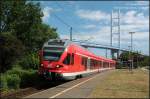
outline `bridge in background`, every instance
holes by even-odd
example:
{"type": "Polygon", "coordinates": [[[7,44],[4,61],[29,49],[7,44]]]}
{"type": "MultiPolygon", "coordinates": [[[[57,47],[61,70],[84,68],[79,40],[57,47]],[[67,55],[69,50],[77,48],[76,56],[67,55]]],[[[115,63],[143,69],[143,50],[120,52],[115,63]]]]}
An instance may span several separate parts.
{"type": "MultiPolygon", "coordinates": [[[[121,52],[129,52],[130,50],[129,49],[121,48],[114,46],[100,44],[83,41],[77,40],[72,40],[73,42],[77,42],[78,43],[82,46],[86,48],[95,48],[102,49],[106,49],[106,54],[108,49],[109,50],[111,51],[111,55],[112,59],[115,59],[115,54],[117,54],[117,57],[116,58],[118,59],[121,52]]],[[[107,53],[106,56],[107,58],[107,53]]],[[[133,50],[132,52],[134,52],[133,50]]]]}

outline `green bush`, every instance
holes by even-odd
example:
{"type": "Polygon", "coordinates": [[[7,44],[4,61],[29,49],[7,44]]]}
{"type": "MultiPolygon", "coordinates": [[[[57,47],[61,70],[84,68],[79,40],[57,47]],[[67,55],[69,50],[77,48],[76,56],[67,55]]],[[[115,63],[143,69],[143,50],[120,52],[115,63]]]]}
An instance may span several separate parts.
{"type": "Polygon", "coordinates": [[[12,68],[12,69],[7,71],[6,74],[11,75],[11,74],[15,74],[19,76],[21,78],[25,71],[26,70],[24,70],[19,67],[16,67],[12,68]]]}
{"type": "Polygon", "coordinates": [[[1,76],[0,83],[1,81],[0,86],[0,90],[5,91],[7,91],[9,89],[15,89],[28,87],[33,86],[39,84],[41,80],[40,79],[38,76],[37,71],[37,70],[30,69],[26,70],[23,69],[18,66],[16,67],[15,67],[10,70],[9,70],[5,73],[1,74],[0,78],[1,76]]]}
{"type": "Polygon", "coordinates": [[[9,89],[19,89],[20,88],[20,84],[21,80],[18,75],[14,74],[10,74],[12,75],[7,75],[7,85],[9,89]]]}
{"type": "Polygon", "coordinates": [[[15,74],[19,76],[21,80],[20,85],[21,87],[25,87],[33,85],[36,79],[37,81],[38,78],[38,74],[35,72],[38,70],[34,70],[30,69],[31,70],[27,69],[29,70],[24,70],[18,67],[15,67],[11,70],[7,71],[7,74],[10,75],[15,74]]]}
{"type": "Polygon", "coordinates": [[[21,80],[19,76],[16,74],[2,74],[1,76],[0,83],[1,81],[0,85],[0,89],[3,91],[5,91],[9,89],[19,89],[21,80]]]}
{"type": "Polygon", "coordinates": [[[8,90],[7,81],[6,75],[2,74],[0,76],[0,87],[1,91],[3,91],[8,90]]]}
{"type": "Polygon", "coordinates": [[[21,87],[31,86],[35,84],[34,83],[37,78],[37,74],[35,70],[32,70],[28,71],[24,72],[24,73],[21,78],[21,87]]]}
{"type": "Polygon", "coordinates": [[[37,53],[33,53],[29,54],[24,57],[19,64],[21,65],[23,69],[38,69],[39,63],[39,58],[37,53]]]}

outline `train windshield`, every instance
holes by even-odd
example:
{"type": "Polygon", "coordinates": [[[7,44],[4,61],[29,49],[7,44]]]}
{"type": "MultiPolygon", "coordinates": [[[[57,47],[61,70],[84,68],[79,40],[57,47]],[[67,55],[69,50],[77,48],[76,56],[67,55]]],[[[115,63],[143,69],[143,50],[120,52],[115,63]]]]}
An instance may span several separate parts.
{"type": "Polygon", "coordinates": [[[43,54],[43,56],[44,60],[57,61],[59,60],[62,54],[63,53],[58,52],[60,53],[56,52],[48,52],[44,51],[43,54]]]}

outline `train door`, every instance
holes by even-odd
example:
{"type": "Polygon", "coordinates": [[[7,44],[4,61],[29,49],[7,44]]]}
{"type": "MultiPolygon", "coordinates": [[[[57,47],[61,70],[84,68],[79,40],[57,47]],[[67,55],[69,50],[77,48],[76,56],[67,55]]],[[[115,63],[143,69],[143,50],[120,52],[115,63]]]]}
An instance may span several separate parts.
{"type": "Polygon", "coordinates": [[[87,70],[91,69],[90,68],[90,58],[88,56],[87,63],[87,70]]]}

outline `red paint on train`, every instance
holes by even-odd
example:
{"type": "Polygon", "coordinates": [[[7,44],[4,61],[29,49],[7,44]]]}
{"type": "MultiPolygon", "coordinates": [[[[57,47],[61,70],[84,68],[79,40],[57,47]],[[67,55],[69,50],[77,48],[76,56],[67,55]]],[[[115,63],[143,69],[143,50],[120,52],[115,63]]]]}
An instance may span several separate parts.
{"type": "Polygon", "coordinates": [[[50,40],[44,44],[42,50],[39,52],[40,60],[39,75],[43,75],[45,77],[49,79],[61,79],[59,78],[68,79],[74,79],[79,76],[83,76],[96,72],[103,71],[101,70],[115,69],[116,62],[113,60],[98,56],[97,56],[91,52],[84,48],[76,44],[69,41],[70,42],[66,44],[67,41],[65,40],[50,40]]]}

